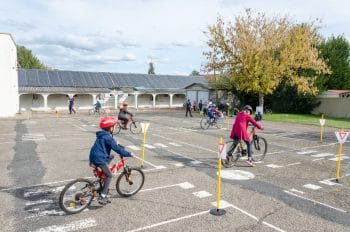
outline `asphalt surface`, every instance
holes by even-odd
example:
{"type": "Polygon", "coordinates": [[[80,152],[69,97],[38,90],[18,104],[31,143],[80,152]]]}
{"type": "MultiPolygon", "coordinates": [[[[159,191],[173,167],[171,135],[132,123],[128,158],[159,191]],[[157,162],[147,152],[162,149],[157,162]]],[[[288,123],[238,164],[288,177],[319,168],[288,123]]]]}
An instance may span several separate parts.
{"type": "MultiPolygon", "coordinates": [[[[51,114],[21,115],[13,119],[0,120],[0,168],[3,172],[0,181],[0,231],[350,231],[350,139],[344,144],[341,165],[341,178],[335,182],[339,145],[334,134],[337,129],[324,127],[323,143],[320,143],[320,127],[295,124],[262,122],[266,130],[257,132],[268,141],[268,153],[263,161],[250,168],[243,159],[234,167],[221,169],[221,180],[220,209],[226,211],[226,215],[220,216],[211,215],[209,211],[217,208],[217,176],[218,166],[217,153],[220,136],[227,142],[233,119],[225,120],[223,129],[211,128],[203,131],[200,127],[200,116],[196,114],[192,117],[185,118],[183,111],[164,111],[135,111],[137,120],[151,123],[146,135],[145,163],[144,168],[146,179],[142,190],[134,196],[127,198],[121,198],[115,190],[115,178],[111,185],[112,203],[105,206],[100,205],[94,200],[88,209],[76,215],[67,215],[58,207],[58,197],[64,185],[74,179],[81,177],[92,178],[92,170],[88,165],[89,151],[95,139],[99,117],[87,116],[87,112],[79,112],[75,115],[63,114],[58,118],[51,114]]],[[[129,131],[124,130],[114,138],[140,158],[143,134],[134,135],[129,131]]],[[[142,162],[138,158],[136,162],[128,161],[131,166],[140,166],[142,162]]],[[[350,122],[346,130],[350,132],[350,122]]]]}

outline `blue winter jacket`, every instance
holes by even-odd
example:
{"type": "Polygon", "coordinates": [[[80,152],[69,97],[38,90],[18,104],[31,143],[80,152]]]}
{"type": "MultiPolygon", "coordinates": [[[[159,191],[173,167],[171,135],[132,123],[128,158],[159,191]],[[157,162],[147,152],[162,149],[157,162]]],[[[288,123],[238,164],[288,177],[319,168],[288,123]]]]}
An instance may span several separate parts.
{"type": "Polygon", "coordinates": [[[120,146],[118,145],[109,132],[108,132],[104,130],[96,132],[96,134],[97,138],[95,142],[90,151],[89,159],[90,163],[94,164],[95,165],[101,165],[108,164],[109,159],[111,150],[113,150],[119,154],[123,157],[131,157],[131,153],[127,151],[120,146]]]}

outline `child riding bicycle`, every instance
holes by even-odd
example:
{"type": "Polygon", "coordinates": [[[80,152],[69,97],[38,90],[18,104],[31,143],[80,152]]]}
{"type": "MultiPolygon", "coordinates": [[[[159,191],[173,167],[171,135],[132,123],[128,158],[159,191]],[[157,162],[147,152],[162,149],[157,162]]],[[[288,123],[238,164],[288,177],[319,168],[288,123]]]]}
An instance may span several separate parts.
{"type": "MultiPolygon", "coordinates": [[[[247,131],[247,130],[249,123],[253,124],[256,127],[261,130],[264,130],[264,127],[258,124],[251,116],[251,115],[253,111],[252,107],[249,105],[247,105],[243,107],[242,111],[238,113],[235,119],[235,121],[232,127],[230,138],[234,140],[242,140],[246,143],[247,147],[248,158],[247,163],[251,166],[255,166],[253,162],[254,162],[251,152],[251,144],[249,135],[247,131]]],[[[232,153],[237,143],[233,143],[233,145],[229,150],[228,154],[232,153]]]]}
{"type": "Polygon", "coordinates": [[[221,113],[217,108],[215,104],[211,104],[213,105],[209,105],[208,109],[207,114],[208,115],[210,119],[210,123],[215,123],[217,120],[221,115],[221,113]]]}
{"type": "Polygon", "coordinates": [[[120,109],[118,116],[118,120],[121,120],[122,122],[122,129],[128,129],[126,128],[130,115],[132,118],[133,114],[127,110],[128,108],[128,103],[126,102],[123,103],[123,108],[120,109]]]}
{"type": "Polygon", "coordinates": [[[107,116],[102,118],[99,124],[101,131],[96,132],[97,137],[95,142],[90,151],[89,159],[90,163],[97,167],[99,167],[106,176],[107,177],[104,183],[98,202],[103,205],[111,202],[107,197],[107,195],[112,178],[112,174],[109,168],[109,163],[113,160],[114,156],[110,154],[111,150],[117,152],[120,156],[125,157],[131,157],[135,158],[134,154],[127,151],[114,140],[112,136],[117,120],[113,117],[107,116]]]}

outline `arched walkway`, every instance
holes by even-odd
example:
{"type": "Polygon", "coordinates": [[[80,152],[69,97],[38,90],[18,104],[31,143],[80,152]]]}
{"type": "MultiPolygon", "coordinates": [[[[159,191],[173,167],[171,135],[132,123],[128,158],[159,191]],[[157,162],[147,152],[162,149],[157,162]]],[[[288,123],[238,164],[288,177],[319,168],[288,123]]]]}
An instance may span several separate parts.
{"type": "Polygon", "coordinates": [[[161,107],[169,107],[170,105],[170,98],[169,94],[158,94],[157,93],[155,102],[156,106],[161,107]]]}
{"type": "Polygon", "coordinates": [[[173,107],[182,107],[184,102],[186,101],[186,95],[184,94],[174,94],[173,97],[173,107]]]}
{"type": "Polygon", "coordinates": [[[48,108],[54,109],[55,108],[63,109],[67,109],[68,111],[68,95],[66,94],[52,94],[48,96],[48,104],[47,102],[48,108]]]}
{"type": "Polygon", "coordinates": [[[94,103],[93,102],[93,96],[90,94],[76,94],[75,97],[75,105],[76,109],[88,109],[92,108],[94,103]]]}
{"type": "Polygon", "coordinates": [[[151,94],[142,94],[138,95],[138,107],[142,107],[140,108],[147,107],[152,107],[153,105],[153,95],[151,94]]]}
{"type": "Polygon", "coordinates": [[[21,94],[20,97],[19,102],[19,106],[20,110],[29,110],[32,108],[44,108],[44,97],[40,94],[21,94]]]}

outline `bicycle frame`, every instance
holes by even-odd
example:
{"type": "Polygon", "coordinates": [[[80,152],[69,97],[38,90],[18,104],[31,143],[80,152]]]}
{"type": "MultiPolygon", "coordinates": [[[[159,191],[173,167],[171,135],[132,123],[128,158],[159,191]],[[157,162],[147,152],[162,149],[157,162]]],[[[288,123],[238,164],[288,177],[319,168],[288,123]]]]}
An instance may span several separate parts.
{"type": "MultiPolygon", "coordinates": [[[[126,167],[125,157],[121,157],[120,161],[117,163],[115,163],[111,166],[109,168],[112,174],[117,174],[121,168],[126,167]]],[[[101,179],[103,181],[105,181],[107,177],[106,176],[98,167],[92,167],[94,168],[93,172],[95,177],[97,177],[101,179]]]]}

